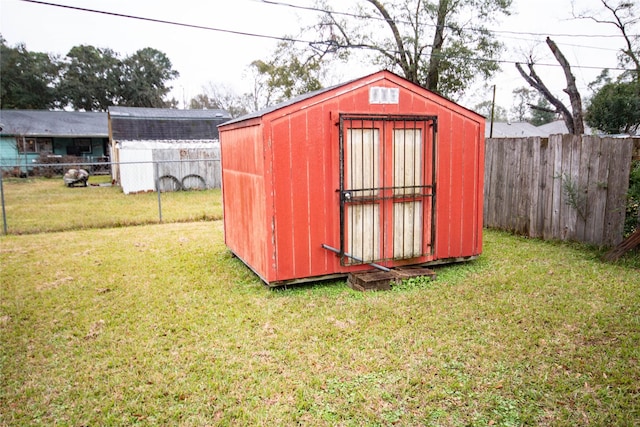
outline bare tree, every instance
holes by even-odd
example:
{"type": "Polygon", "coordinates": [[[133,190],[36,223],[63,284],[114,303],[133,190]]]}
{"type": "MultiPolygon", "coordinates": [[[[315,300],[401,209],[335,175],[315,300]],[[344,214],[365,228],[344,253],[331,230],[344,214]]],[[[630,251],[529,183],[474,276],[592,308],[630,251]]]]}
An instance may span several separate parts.
{"type": "Polygon", "coordinates": [[[599,13],[591,11],[586,11],[578,13],[573,13],[574,17],[580,19],[589,19],[599,23],[614,25],[619,30],[625,41],[625,48],[621,49],[618,59],[622,65],[633,64],[635,71],[634,79],[640,83],[640,62],[639,53],[640,49],[637,44],[639,38],[637,33],[633,33],[633,28],[640,20],[637,2],[625,0],[620,0],[616,2],[609,0],[600,0],[605,9],[613,16],[609,18],[601,17],[599,13]]]}
{"type": "Polygon", "coordinates": [[[606,68],[601,75],[589,86],[595,93],[591,99],[585,115],[586,121],[591,127],[610,133],[636,133],[640,125],[640,49],[638,31],[638,24],[640,20],[640,11],[637,1],[621,0],[600,0],[603,8],[597,11],[583,11],[579,13],[572,12],[575,19],[588,19],[601,24],[612,25],[618,30],[624,40],[624,46],[618,53],[618,61],[620,66],[628,69],[617,77],[616,81],[611,81],[606,68]]]}
{"type": "Polygon", "coordinates": [[[246,114],[249,110],[245,97],[238,95],[229,85],[210,82],[207,87],[203,87],[203,93],[197,95],[190,100],[189,109],[219,109],[227,111],[233,118],[246,114]]]}
{"type": "Polygon", "coordinates": [[[584,134],[584,122],[581,97],[576,85],[575,78],[571,71],[570,65],[556,44],[548,36],[546,42],[558,62],[563,69],[567,83],[567,87],[563,90],[569,96],[572,112],[564,104],[564,103],[554,96],[535,71],[533,60],[531,60],[527,63],[529,74],[525,71],[520,63],[516,63],[516,67],[524,79],[546,99],[555,107],[555,111],[561,115],[567,127],[569,133],[579,135],[584,134]]]}

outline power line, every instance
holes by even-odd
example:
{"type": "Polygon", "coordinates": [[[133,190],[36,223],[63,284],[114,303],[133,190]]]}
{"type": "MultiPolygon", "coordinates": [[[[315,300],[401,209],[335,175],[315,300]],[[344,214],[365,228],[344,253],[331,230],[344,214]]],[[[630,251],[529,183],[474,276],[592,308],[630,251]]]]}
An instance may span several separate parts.
{"type": "MultiPolygon", "coordinates": [[[[609,51],[614,52],[618,52],[622,49],[618,48],[603,47],[597,46],[593,46],[578,44],[566,43],[558,42],[557,45],[561,46],[565,46],[579,48],[598,50],[609,51]]],[[[517,37],[508,37],[508,39],[515,40],[527,41],[532,42],[544,43],[545,42],[539,39],[517,37]]]]}
{"type": "MultiPolygon", "coordinates": [[[[336,11],[310,6],[302,6],[275,0],[249,0],[254,2],[259,3],[321,13],[328,13],[360,19],[369,19],[386,22],[386,19],[376,16],[365,15],[348,12],[336,11]]],[[[524,32],[487,29],[487,31],[498,35],[502,33],[507,34],[542,37],[569,37],[592,38],[617,38],[624,37],[620,35],[575,34],[555,33],[546,33],[524,32]]],[[[615,48],[592,46],[581,44],[566,43],[558,42],[557,45],[589,49],[615,52],[621,50],[615,48]]],[[[527,38],[511,36],[499,36],[505,39],[529,41],[542,43],[543,41],[539,39],[527,38]]],[[[474,27],[468,27],[463,30],[476,32],[485,31],[474,27]]],[[[436,25],[424,23],[424,26],[436,28],[436,25]]],[[[407,25],[412,23],[400,20],[395,21],[407,25]]],[[[451,26],[446,26],[451,29],[460,30],[451,26]]]]}
{"type": "MultiPolygon", "coordinates": [[[[378,50],[375,47],[366,45],[350,46],[344,45],[340,45],[334,41],[312,41],[300,39],[292,37],[275,36],[245,32],[241,31],[224,29],[206,26],[145,17],[74,6],[53,3],[40,0],[20,0],[24,2],[86,12],[156,23],[178,26],[237,35],[298,43],[303,43],[311,46],[324,45],[330,48],[353,48],[373,50],[378,50]]],[[[467,57],[456,57],[454,58],[473,61],[484,61],[508,64],[522,63],[523,61],[467,57]]],[[[623,68],[595,66],[576,65],[571,68],[596,69],[603,69],[608,68],[612,70],[623,71],[630,71],[623,68]]],[[[287,4],[269,0],[252,0],[270,4],[274,4],[316,10],[316,8],[311,8],[287,4]]],[[[548,66],[559,67],[559,64],[554,64],[536,63],[535,66],[548,66]]],[[[399,51],[389,50],[389,52],[399,54],[399,51]]]]}
{"type": "MultiPolygon", "coordinates": [[[[342,16],[346,16],[361,19],[371,19],[386,22],[386,19],[382,17],[358,14],[349,12],[336,11],[308,6],[303,6],[272,0],[253,0],[251,1],[267,4],[288,7],[296,9],[304,10],[323,13],[329,13],[342,16]]],[[[547,37],[568,37],[591,38],[619,38],[623,35],[611,34],[580,34],[558,33],[545,33],[527,32],[503,30],[488,29],[489,32],[500,34],[526,35],[530,36],[547,37]]],[[[467,30],[472,31],[486,31],[483,29],[468,27],[467,30]]],[[[399,20],[395,20],[396,23],[413,24],[410,22],[399,20]]],[[[436,27],[436,25],[424,23],[424,26],[436,27]]],[[[448,28],[458,30],[458,28],[447,26],[448,28]]]]}
{"type": "Polygon", "coordinates": [[[53,3],[37,0],[20,0],[20,1],[37,4],[57,7],[74,10],[118,17],[138,20],[157,23],[211,31],[226,33],[245,36],[262,38],[283,41],[287,41],[305,43],[312,43],[311,41],[303,40],[287,37],[266,35],[212,27],[178,22],[132,15],[80,7],[53,3]]]}

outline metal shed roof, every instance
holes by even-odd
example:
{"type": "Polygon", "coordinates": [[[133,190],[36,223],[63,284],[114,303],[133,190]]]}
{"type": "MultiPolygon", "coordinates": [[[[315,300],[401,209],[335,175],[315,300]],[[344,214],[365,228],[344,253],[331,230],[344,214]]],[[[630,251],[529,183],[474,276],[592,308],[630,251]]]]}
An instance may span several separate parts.
{"type": "Polygon", "coordinates": [[[219,138],[217,126],[227,121],[231,118],[230,114],[223,110],[187,110],[125,107],[109,106],[109,115],[111,134],[112,139],[116,141],[129,140],[206,140],[219,138]]]}
{"type": "Polygon", "coordinates": [[[2,126],[1,134],[5,136],[15,135],[39,137],[99,137],[104,138],[108,137],[108,117],[106,112],[47,111],[43,110],[0,110],[0,122],[2,126]]]}
{"type": "Polygon", "coordinates": [[[312,97],[329,91],[341,86],[348,84],[349,82],[321,89],[297,96],[272,106],[267,107],[261,110],[256,111],[228,121],[224,124],[231,124],[260,117],[269,113],[307,99],[312,98],[312,97]]]}
{"type": "Polygon", "coordinates": [[[188,119],[192,120],[197,119],[217,119],[224,118],[228,119],[232,117],[227,111],[219,109],[205,110],[186,110],[159,108],[129,107],[112,106],[108,108],[111,117],[119,117],[135,119],[188,119]]]}

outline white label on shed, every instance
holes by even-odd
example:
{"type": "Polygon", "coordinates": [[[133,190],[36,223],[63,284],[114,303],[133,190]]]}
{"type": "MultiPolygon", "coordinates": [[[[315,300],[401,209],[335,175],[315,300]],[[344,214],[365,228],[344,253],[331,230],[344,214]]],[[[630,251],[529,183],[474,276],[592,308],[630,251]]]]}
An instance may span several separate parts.
{"type": "Polygon", "coordinates": [[[370,87],[369,96],[369,100],[370,104],[399,104],[399,88],[375,87],[370,87]]]}

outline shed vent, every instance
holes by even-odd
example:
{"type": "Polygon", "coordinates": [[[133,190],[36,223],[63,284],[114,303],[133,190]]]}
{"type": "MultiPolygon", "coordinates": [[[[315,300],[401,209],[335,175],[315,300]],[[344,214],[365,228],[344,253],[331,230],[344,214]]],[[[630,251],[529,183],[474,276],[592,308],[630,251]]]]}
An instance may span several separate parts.
{"type": "Polygon", "coordinates": [[[399,88],[375,87],[371,87],[369,93],[369,104],[399,104],[399,88]]]}

